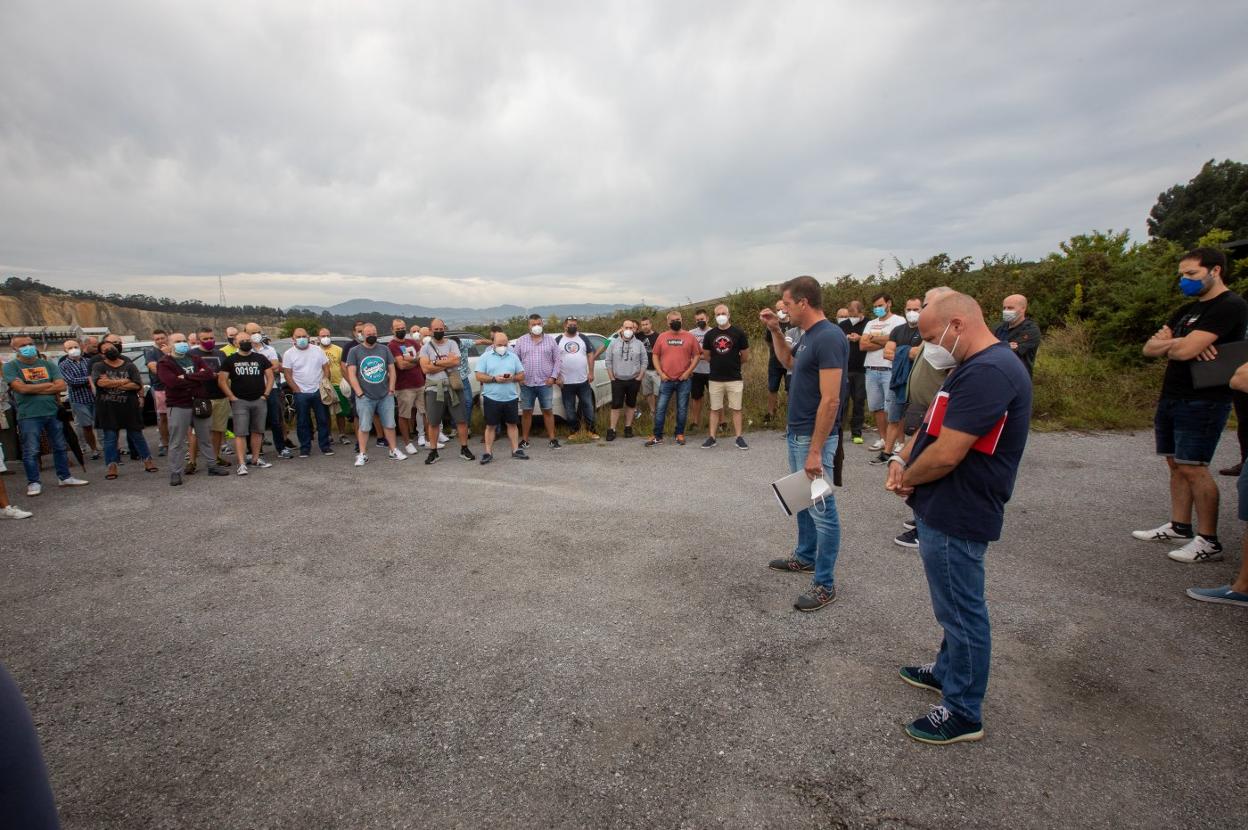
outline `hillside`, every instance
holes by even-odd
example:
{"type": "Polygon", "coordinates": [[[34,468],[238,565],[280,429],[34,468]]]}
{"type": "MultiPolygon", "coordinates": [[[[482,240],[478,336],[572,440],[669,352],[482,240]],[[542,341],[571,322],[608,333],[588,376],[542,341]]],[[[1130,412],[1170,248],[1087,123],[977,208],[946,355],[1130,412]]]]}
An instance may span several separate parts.
{"type": "MultiPolygon", "coordinates": [[[[204,319],[197,316],[183,315],[121,307],[104,301],[76,299],[68,296],[27,291],[14,294],[0,295],[0,326],[27,326],[76,325],[84,327],[106,326],[112,331],[122,334],[131,334],[145,340],[154,328],[185,331],[206,323],[220,330],[227,324],[238,324],[245,321],[235,320],[204,319]]],[[[256,320],[264,326],[278,326],[281,320],[271,319],[256,320]]]]}
{"type": "Polygon", "coordinates": [[[528,308],[510,304],[481,308],[451,307],[433,307],[362,298],[355,298],[331,306],[299,305],[297,309],[306,309],[317,314],[324,312],[340,316],[367,313],[380,313],[403,317],[432,318],[441,318],[451,326],[488,324],[526,315],[531,312],[539,313],[548,318],[553,316],[561,318],[569,315],[583,317],[608,315],[620,309],[628,307],[628,303],[614,304],[538,304],[528,308]]]}

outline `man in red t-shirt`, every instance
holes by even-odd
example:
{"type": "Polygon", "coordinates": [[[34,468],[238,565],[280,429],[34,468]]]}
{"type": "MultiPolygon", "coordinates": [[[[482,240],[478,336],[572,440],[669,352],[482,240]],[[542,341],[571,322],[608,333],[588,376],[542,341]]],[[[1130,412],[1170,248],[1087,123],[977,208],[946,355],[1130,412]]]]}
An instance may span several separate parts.
{"type": "Polygon", "coordinates": [[[404,320],[396,319],[392,321],[393,338],[387,345],[395,359],[396,378],[395,389],[396,412],[400,434],[405,444],[404,453],[415,454],[419,449],[411,440],[412,421],[418,417],[423,422],[425,376],[419,361],[419,354],[422,344],[419,339],[408,338],[409,330],[404,320]]]}
{"type": "Polygon", "coordinates": [[[675,433],[676,443],[683,446],[685,442],[684,433],[691,387],[690,377],[702,356],[702,344],[696,335],[684,329],[680,311],[672,311],[667,314],[668,331],[659,333],[653,348],[654,365],[660,376],[660,388],[654,421],[654,435],[644,446],[650,447],[663,443],[663,432],[668,404],[672,396],[676,396],[676,422],[675,433]]]}

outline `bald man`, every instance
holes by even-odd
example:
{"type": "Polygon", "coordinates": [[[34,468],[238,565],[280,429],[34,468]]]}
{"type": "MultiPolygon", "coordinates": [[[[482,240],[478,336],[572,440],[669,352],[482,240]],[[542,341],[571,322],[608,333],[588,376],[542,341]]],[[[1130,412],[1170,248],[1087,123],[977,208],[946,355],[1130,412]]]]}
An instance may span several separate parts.
{"type": "Polygon", "coordinates": [[[998,340],[1008,345],[1023,362],[1029,375],[1033,373],[1036,354],[1041,341],[1041,333],[1037,324],[1027,316],[1027,298],[1020,294],[1007,296],[1003,302],[1002,323],[995,329],[994,333],[998,340]]]}
{"type": "Polygon", "coordinates": [[[987,326],[977,302],[962,293],[950,292],[931,298],[919,321],[925,359],[936,369],[951,369],[920,429],[901,452],[890,459],[886,489],[904,498],[914,511],[919,549],[936,618],[945,635],[934,663],[900,668],[900,675],[907,684],[942,694],[942,703],[907,726],[907,734],[919,742],[940,745],[983,738],[982,705],[988,682],[991,640],[985,593],[984,558],[989,543],[1000,538],[1005,504],[1010,499],[1028,435],[1032,398],[1031,380],[1024,368],[987,326]]]}

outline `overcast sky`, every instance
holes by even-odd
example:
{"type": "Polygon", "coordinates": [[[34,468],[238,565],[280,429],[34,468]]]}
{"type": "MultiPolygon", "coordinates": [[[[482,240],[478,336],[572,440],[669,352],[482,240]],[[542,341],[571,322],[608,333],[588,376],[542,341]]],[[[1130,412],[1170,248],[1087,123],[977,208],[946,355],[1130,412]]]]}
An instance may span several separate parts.
{"type": "Polygon", "coordinates": [[[1191,178],[1208,158],[1248,160],[1248,73],[1243,2],[778,2],[308,2],[80,2],[4,0],[0,4],[0,273],[35,277],[53,285],[215,300],[221,273],[229,302],[328,303],[360,296],[441,306],[579,301],[668,303],[810,273],[825,279],[934,255],[1040,257],[1077,232],[1124,227],[1143,240],[1147,213],[1161,189],[1191,178]]]}

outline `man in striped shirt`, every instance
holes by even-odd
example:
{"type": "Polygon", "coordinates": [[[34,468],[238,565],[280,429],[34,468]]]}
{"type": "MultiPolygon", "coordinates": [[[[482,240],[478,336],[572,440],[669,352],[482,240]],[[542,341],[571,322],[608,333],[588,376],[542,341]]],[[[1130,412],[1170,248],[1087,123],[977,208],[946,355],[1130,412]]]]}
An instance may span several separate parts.
{"type": "Polygon", "coordinates": [[[62,343],[65,354],[58,362],[58,367],[67,385],[69,400],[74,417],[74,423],[79,429],[92,452],[91,460],[98,460],[100,454],[94,427],[95,396],[90,380],[90,367],[88,358],[84,357],[78,341],[71,339],[62,343]]]}
{"type": "Polygon", "coordinates": [[[522,432],[521,449],[528,449],[534,404],[540,404],[551,449],[559,449],[561,445],[556,437],[553,409],[553,388],[561,370],[561,359],[559,349],[553,337],[544,333],[541,314],[531,314],[529,318],[529,334],[518,338],[511,347],[524,365],[524,380],[521,386],[522,432]]]}

